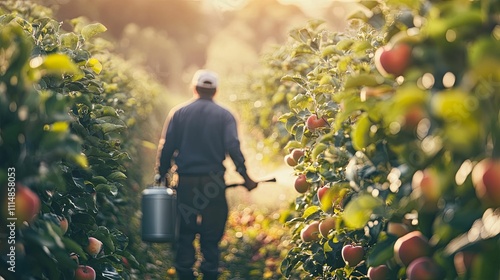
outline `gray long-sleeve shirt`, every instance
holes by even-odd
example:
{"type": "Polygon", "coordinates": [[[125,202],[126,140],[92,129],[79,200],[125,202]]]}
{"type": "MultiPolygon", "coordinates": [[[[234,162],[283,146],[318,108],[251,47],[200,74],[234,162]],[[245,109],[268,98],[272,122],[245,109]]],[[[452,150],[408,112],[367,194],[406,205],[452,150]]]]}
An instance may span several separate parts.
{"type": "Polygon", "coordinates": [[[223,162],[228,154],[231,157],[240,175],[246,175],[245,160],[240,148],[240,142],[238,137],[236,121],[233,115],[226,109],[215,103],[212,99],[198,98],[186,105],[172,111],[167,118],[158,149],[157,171],[163,178],[170,169],[173,160],[177,167],[177,173],[181,175],[205,175],[214,172],[225,172],[223,162]]]}

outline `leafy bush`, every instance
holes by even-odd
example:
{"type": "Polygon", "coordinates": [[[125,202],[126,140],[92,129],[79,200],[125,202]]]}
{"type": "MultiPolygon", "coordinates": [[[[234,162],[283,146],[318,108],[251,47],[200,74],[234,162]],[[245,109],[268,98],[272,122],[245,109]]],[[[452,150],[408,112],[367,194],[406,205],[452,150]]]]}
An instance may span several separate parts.
{"type": "Polygon", "coordinates": [[[364,1],[362,11],[353,15],[350,28],[344,32],[318,31],[315,25],[292,31],[291,41],[266,59],[267,68],[259,82],[253,83],[268,100],[281,100],[264,106],[263,117],[283,112],[279,118],[288,133],[285,153],[292,157],[293,149],[301,150],[300,156],[289,162],[298,178],[296,187],[300,194],[293,205],[296,217],[287,223],[297,244],[283,261],[281,270],[287,277],[296,270],[303,270],[310,275],[305,279],[320,278],[330,279],[367,278],[369,268],[386,265],[389,278],[411,278],[423,259],[411,264],[401,261],[403,235],[421,233],[429,250],[422,253],[436,270],[431,277],[492,279],[498,277],[500,271],[494,263],[499,259],[498,205],[498,180],[485,174],[494,174],[498,155],[499,71],[498,1],[392,1],[385,3],[364,1]],[[345,262],[348,244],[362,246],[362,261],[350,265],[345,262]],[[333,217],[334,221],[323,235],[319,235],[318,224],[333,217]],[[304,68],[296,67],[284,68],[292,62],[303,62],[304,68]],[[474,256],[472,264],[463,265],[465,255],[474,256]],[[275,110],[278,103],[281,109],[275,110]]]}
{"type": "MultiPolygon", "coordinates": [[[[1,50],[2,63],[1,80],[1,123],[0,152],[2,159],[0,176],[2,186],[8,186],[10,170],[15,168],[15,181],[30,188],[41,201],[41,208],[36,219],[16,227],[17,265],[15,279],[27,279],[31,277],[54,279],[71,279],[78,264],[94,267],[99,279],[122,279],[146,272],[145,264],[153,261],[154,250],[144,253],[144,244],[140,242],[138,222],[136,218],[135,227],[130,227],[130,217],[136,217],[139,203],[143,169],[136,167],[149,160],[138,155],[154,155],[154,145],[149,142],[153,135],[141,132],[142,127],[158,129],[161,125],[149,115],[156,109],[158,95],[165,90],[143,70],[137,68],[112,53],[110,43],[94,37],[107,29],[102,24],[86,22],[83,18],[72,20],[73,31],[63,31],[60,23],[52,18],[51,10],[41,6],[17,1],[2,4],[0,12],[1,50]],[[88,252],[89,237],[95,237],[104,244],[97,255],[88,252]],[[135,256],[138,252],[144,260],[143,264],[138,263],[135,256]],[[61,229],[61,224],[68,224],[67,229],[61,229]]],[[[15,277],[7,271],[7,262],[3,259],[2,276],[8,280],[15,277]]],[[[2,202],[8,194],[1,192],[2,202]]],[[[21,210],[23,206],[17,206],[16,212],[21,210]]]]}

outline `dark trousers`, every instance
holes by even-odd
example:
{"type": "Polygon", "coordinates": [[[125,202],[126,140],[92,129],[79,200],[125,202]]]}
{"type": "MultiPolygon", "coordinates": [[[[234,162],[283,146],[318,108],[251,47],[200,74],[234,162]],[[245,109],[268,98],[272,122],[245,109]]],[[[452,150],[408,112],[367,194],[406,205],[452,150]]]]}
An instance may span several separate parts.
{"type": "Polygon", "coordinates": [[[203,279],[217,279],[220,253],[219,248],[219,243],[223,236],[228,215],[228,207],[225,195],[225,186],[223,174],[213,174],[204,176],[189,176],[179,175],[179,180],[177,189],[179,228],[179,235],[177,244],[175,264],[180,280],[189,280],[194,279],[193,272],[193,266],[196,260],[195,251],[193,242],[198,233],[200,237],[200,248],[203,258],[200,269],[204,276],[203,279]]]}

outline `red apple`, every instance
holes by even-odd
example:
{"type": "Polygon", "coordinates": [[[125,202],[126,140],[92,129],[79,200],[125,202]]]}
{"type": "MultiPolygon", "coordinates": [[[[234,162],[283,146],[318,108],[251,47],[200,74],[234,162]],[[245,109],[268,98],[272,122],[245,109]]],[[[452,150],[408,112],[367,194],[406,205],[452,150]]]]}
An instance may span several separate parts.
{"type": "Polygon", "coordinates": [[[389,272],[389,268],[385,265],[378,265],[380,266],[373,267],[369,267],[368,270],[367,275],[370,280],[385,280],[390,278],[388,276],[389,272]]]}
{"type": "Polygon", "coordinates": [[[285,162],[287,165],[292,167],[297,165],[297,161],[290,155],[286,155],[284,158],[285,162]]]}
{"type": "Polygon", "coordinates": [[[472,171],[471,175],[474,188],[479,199],[480,199],[489,206],[496,207],[500,207],[500,159],[485,158],[475,165],[472,171]]]}
{"type": "Polygon", "coordinates": [[[59,218],[59,223],[61,224],[59,224],[62,231],[63,235],[67,232],[69,226],[69,222],[68,221],[64,216],[59,216],[61,217],[57,217],[59,218]]]}
{"type": "Polygon", "coordinates": [[[304,156],[304,151],[301,149],[293,149],[291,153],[290,154],[293,159],[297,162],[298,162],[301,157],[304,156]]]}
{"type": "Polygon", "coordinates": [[[336,216],[331,216],[326,218],[319,223],[319,230],[322,236],[326,238],[328,238],[330,231],[336,228],[337,218],[336,216]]]}
{"type": "Polygon", "coordinates": [[[296,178],[294,186],[297,192],[302,193],[304,193],[308,191],[311,185],[308,181],[307,183],[306,176],[303,174],[301,174],[296,178]]]}
{"type": "Polygon", "coordinates": [[[407,266],[414,260],[420,257],[429,256],[431,252],[431,246],[430,246],[427,238],[419,231],[413,231],[397,239],[394,245],[394,256],[397,262],[403,266],[407,266]]]}
{"type": "Polygon", "coordinates": [[[402,76],[410,65],[411,55],[412,50],[409,44],[403,43],[398,43],[394,45],[387,45],[378,49],[375,54],[375,65],[377,69],[382,75],[386,76],[390,74],[396,76],[402,76]]]}
{"type": "Polygon", "coordinates": [[[125,267],[130,268],[130,264],[128,260],[124,255],[123,257],[122,255],[121,260],[125,267]]]}
{"type": "Polygon", "coordinates": [[[98,239],[94,237],[89,237],[88,240],[88,244],[85,249],[85,251],[89,254],[94,257],[98,255],[100,252],[102,248],[103,243],[98,239]]]}
{"type": "Polygon", "coordinates": [[[431,258],[427,257],[421,257],[416,259],[409,264],[407,268],[406,273],[408,280],[435,280],[442,279],[442,271],[438,264],[435,263],[431,258]]]}
{"type": "Polygon", "coordinates": [[[402,124],[402,128],[408,131],[413,131],[417,128],[420,121],[426,117],[426,114],[423,108],[415,105],[407,109],[404,115],[404,123],[402,124]]]}
{"type": "Polygon", "coordinates": [[[315,114],[311,114],[313,115],[309,116],[306,122],[306,127],[311,131],[315,131],[317,128],[324,127],[328,126],[328,124],[324,117],[318,118],[319,117],[315,114]]]}
{"type": "Polygon", "coordinates": [[[417,191],[420,191],[422,197],[427,203],[434,204],[438,201],[441,196],[442,191],[444,187],[445,182],[440,178],[441,174],[435,169],[431,168],[428,168],[423,170],[419,170],[414,173],[412,180],[412,188],[417,191]]]}
{"type": "Polygon", "coordinates": [[[356,245],[347,244],[342,248],[341,253],[343,259],[345,263],[351,267],[354,267],[358,265],[364,258],[364,249],[362,246],[356,245]]]}
{"type": "Polygon", "coordinates": [[[15,211],[15,216],[17,219],[16,223],[20,224],[24,222],[30,223],[37,215],[41,207],[41,203],[38,195],[29,188],[21,184],[16,184],[15,211]]]}
{"type": "Polygon", "coordinates": [[[96,278],[96,273],[94,269],[92,267],[83,265],[79,265],[76,270],[75,273],[75,280],[95,280],[96,278]]]}
{"type": "Polygon", "coordinates": [[[330,187],[328,186],[323,186],[319,188],[318,187],[317,193],[318,199],[320,203],[321,203],[326,193],[329,191],[330,187]]]}
{"type": "Polygon", "coordinates": [[[316,241],[320,239],[319,234],[319,221],[313,221],[308,225],[304,227],[301,231],[300,235],[301,239],[303,242],[307,242],[316,241]]]}

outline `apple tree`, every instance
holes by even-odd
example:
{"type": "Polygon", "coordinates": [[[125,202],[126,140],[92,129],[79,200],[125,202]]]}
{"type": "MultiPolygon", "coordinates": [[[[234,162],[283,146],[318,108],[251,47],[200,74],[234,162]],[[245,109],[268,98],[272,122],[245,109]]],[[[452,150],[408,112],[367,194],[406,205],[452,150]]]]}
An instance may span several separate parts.
{"type": "MultiPolygon", "coordinates": [[[[497,279],[500,271],[495,264],[499,259],[500,217],[498,199],[499,180],[495,176],[498,157],[499,67],[500,62],[499,9],[498,1],[457,1],[361,1],[363,8],[352,16],[350,28],[344,32],[329,32],[315,33],[305,28],[301,30],[302,37],[293,38],[287,47],[291,50],[286,57],[276,52],[274,59],[283,61],[298,55],[312,68],[305,75],[299,71],[283,75],[278,86],[302,89],[288,102],[289,111],[280,117],[291,139],[285,146],[288,162],[297,177],[296,188],[300,194],[292,206],[296,214],[287,224],[292,231],[296,245],[281,264],[285,276],[298,269],[306,271],[310,278],[359,279],[369,277],[420,279],[418,275],[431,271],[429,278],[497,279]]],[[[268,79],[275,79],[274,72],[268,71],[268,79]]]]}
{"type": "MultiPolygon", "coordinates": [[[[143,72],[111,53],[110,43],[94,37],[107,29],[102,24],[85,22],[84,18],[71,21],[73,31],[63,31],[61,23],[52,18],[50,9],[32,3],[16,1],[0,4],[0,49],[2,64],[0,75],[0,175],[2,190],[0,197],[5,208],[0,215],[5,220],[11,215],[7,208],[8,202],[14,202],[12,191],[16,190],[14,211],[19,223],[10,230],[2,227],[2,236],[15,235],[16,271],[9,270],[8,256],[11,247],[2,241],[2,256],[1,275],[6,279],[74,279],[75,275],[95,272],[98,279],[122,279],[145,269],[134,257],[138,246],[132,252],[130,246],[131,238],[122,232],[129,227],[122,221],[129,221],[137,209],[139,171],[129,172],[132,157],[139,153],[144,138],[129,137],[140,132],[134,125],[144,122],[153,109],[154,99],[162,88],[143,72]]],[[[138,232],[130,232],[135,234],[133,241],[137,242],[138,232]]]]}

